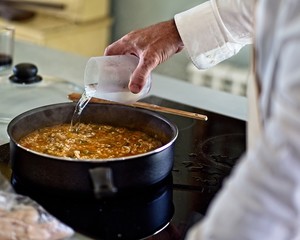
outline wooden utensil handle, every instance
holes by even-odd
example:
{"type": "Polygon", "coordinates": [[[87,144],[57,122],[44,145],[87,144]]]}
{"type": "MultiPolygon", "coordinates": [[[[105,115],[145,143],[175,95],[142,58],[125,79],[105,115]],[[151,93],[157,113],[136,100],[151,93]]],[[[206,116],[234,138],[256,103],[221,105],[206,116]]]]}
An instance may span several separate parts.
{"type": "MultiPolygon", "coordinates": [[[[197,113],[189,112],[181,110],[170,108],[160,106],[153,104],[142,102],[136,102],[132,104],[125,104],[106,100],[98,98],[92,98],[89,102],[97,103],[116,104],[125,105],[140,108],[151,110],[159,112],[167,113],[195,119],[199,120],[208,121],[208,116],[197,113]]],[[[81,94],[77,93],[72,93],[68,95],[68,98],[72,101],[76,102],[77,101],[81,98],[81,94]]]]}

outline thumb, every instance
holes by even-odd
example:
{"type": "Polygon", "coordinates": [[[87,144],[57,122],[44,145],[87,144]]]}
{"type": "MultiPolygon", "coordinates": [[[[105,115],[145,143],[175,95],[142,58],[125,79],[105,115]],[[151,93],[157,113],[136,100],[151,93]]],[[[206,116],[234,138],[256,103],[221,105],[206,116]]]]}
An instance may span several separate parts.
{"type": "Polygon", "coordinates": [[[140,60],[138,65],[132,74],[130,80],[128,88],[129,88],[131,92],[136,94],[140,92],[146,84],[147,81],[152,71],[155,67],[156,66],[147,65],[143,63],[144,62],[140,60]]]}

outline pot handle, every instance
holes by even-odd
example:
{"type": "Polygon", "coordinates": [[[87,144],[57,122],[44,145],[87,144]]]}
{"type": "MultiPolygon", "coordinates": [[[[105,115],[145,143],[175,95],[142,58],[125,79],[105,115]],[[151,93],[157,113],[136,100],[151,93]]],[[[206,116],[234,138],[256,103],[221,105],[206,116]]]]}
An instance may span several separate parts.
{"type": "Polygon", "coordinates": [[[89,169],[90,174],[94,188],[94,193],[96,198],[99,199],[103,197],[112,195],[117,192],[117,188],[114,186],[113,179],[113,173],[111,168],[103,167],[99,167],[97,168],[89,169]]]}

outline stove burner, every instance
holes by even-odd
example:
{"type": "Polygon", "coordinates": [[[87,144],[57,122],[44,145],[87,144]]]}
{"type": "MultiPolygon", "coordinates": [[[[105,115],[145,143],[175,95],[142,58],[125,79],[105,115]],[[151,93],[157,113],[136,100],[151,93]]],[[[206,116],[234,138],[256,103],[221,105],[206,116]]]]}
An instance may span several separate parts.
{"type": "Polygon", "coordinates": [[[231,169],[234,165],[238,159],[243,153],[245,148],[245,134],[227,134],[219,136],[213,137],[208,139],[202,143],[200,148],[201,150],[200,154],[206,159],[214,162],[225,168],[231,169]]]}
{"type": "Polygon", "coordinates": [[[243,153],[245,148],[245,134],[226,134],[224,135],[216,136],[208,139],[199,145],[200,153],[191,153],[189,156],[190,160],[182,162],[182,163],[189,172],[192,177],[197,184],[196,185],[201,188],[201,191],[215,192],[221,187],[223,179],[230,174],[231,171],[236,162],[243,153]]]}
{"type": "Polygon", "coordinates": [[[178,130],[181,131],[187,130],[192,128],[196,123],[197,125],[197,120],[193,119],[186,118],[182,119],[182,120],[179,126],[178,125],[178,130]]]}

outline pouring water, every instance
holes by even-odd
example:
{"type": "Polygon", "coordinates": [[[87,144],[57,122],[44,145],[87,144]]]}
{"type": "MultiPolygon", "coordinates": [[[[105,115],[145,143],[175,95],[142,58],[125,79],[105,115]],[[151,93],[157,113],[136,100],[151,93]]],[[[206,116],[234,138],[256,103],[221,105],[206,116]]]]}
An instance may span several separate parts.
{"type": "Polygon", "coordinates": [[[85,70],[84,77],[85,90],[77,104],[74,112],[71,124],[71,129],[74,129],[74,126],[80,122],[80,115],[92,97],[123,103],[134,103],[147,95],[151,87],[151,77],[149,77],[143,89],[137,94],[132,93],[129,89],[128,86],[132,72],[134,71],[138,64],[139,60],[137,57],[130,55],[117,55],[115,56],[111,56],[93,57],[88,60],[85,70]]]}

